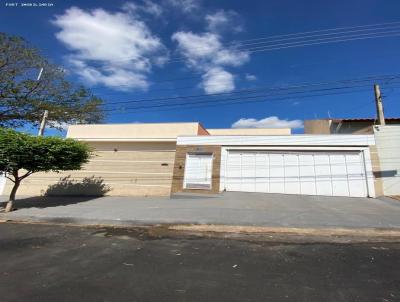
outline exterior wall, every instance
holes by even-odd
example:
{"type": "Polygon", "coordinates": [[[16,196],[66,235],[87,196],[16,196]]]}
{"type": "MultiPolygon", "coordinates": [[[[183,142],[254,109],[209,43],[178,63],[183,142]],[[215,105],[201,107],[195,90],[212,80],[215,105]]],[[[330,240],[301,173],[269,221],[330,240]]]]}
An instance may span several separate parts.
{"type": "Polygon", "coordinates": [[[291,129],[289,128],[275,128],[277,129],[269,128],[235,128],[233,129],[207,129],[210,134],[213,135],[290,135],[291,133],[291,129]]]}
{"type": "Polygon", "coordinates": [[[373,122],[369,121],[343,121],[342,123],[338,122],[333,122],[331,123],[330,132],[333,134],[373,134],[373,122]]]}
{"type": "Polygon", "coordinates": [[[114,139],[142,139],[146,140],[151,139],[163,139],[167,138],[175,140],[178,135],[197,135],[199,130],[199,123],[159,123],[137,124],[131,123],[133,124],[102,124],[72,125],[68,127],[67,137],[79,139],[88,139],[93,140],[97,139],[101,140],[114,139]]]}
{"type": "Polygon", "coordinates": [[[383,185],[380,170],[381,172],[380,163],[378,152],[376,146],[370,146],[369,148],[370,154],[372,171],[374,176],[374,186],[376,194],[376,196],[380,196],[384,195],[383,189],[383,185]]]}
{"type": "MultiPolygon", "coordinates": [[[[174,165],[176,143],[152,143],[104,142],[102,143],[90,143],[95,149],[96,156],[79,171],[67,171],[59,173],[36,173],[24,180],[18,192],[19,195],[43,195],[47,193],[51,195],[101,195],[102,191],[105,195],[124,196],[169,195],[171,189],[172,173],[174,165]]],[[[11,187],[11,182],[7,182],[4,194],[9,194],[11,187]]]]}
{"type": "MultiPolygon", "coordinates": [[[[360,134],[358,135],[367,134],[373,134],[374,132],[373,128],[375,124],[375,120],[371,119],[361,120],[342,120],[323,119],[319,120],[308,120],[304,121],[304,133],[307,134],[360,134]]],[[[400,123],[400,120],[395,118],[386,119],[386,125],[395,125],[400,123]]]]}
{"type": "Polygon", "coordinates": [[[175,157],[175,162],[174,166],[171,193],[183,192],[200,193],[219,193],[220,181],[221,146],[202,146],[184,145],[182,146],[177,146],[175,157]],[[194,152],[212,153],[213,155],[212,177],[212,181],[211,190],[197,189],[184,189],[183,185],[184,179],[185,164],[186,158],[186,154],[191,152],[196,153],[194,152]]]}
{"type": "Polygon", "coordinates": [[[378,126],[374,127],[376,143],[376,149],[379,156],[380,168],[377,174],[377,177],[381,178],[384,195],[400,195],[400,129],[400,125],[396,126],[378,126]]]}
{"type": "Polygon", "coordinates": [[[331,133],[330,124],[330,120],[305,120],[304,123],[304,133],[307,134],[329,134],[331,133]]]}

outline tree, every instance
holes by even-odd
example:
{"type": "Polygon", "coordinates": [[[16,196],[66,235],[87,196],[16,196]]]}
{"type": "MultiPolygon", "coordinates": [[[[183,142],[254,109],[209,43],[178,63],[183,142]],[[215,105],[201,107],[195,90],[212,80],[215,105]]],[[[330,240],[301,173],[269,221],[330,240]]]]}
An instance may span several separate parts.
{"type": "Polygon", "coordinates": [[[56,127],[68,123],[92,123],[101,121],[103,117],[102,105],[103,101],[99,98],[94,96],[82,86],[76,87],[65,79],[65,73],[63,69],[51,63],[40,54],[38,50],[32,47],[22,38],[0,33],[0,126],[7,127],[19,127],[28,124],[36,126],[40,120],[44,110],[49,110],[49,127],[56,127]],[[43,69],[40,80],[36,80],[42,67],[43,69]]]}
{"type": "Polygon", "coordinates": [[[64,170],[79,170],[85,162],[86,164],[92,155],[92,150],[87,144],[71,139],[65,139],[58,137],[39,137],[26,134],[9,129],[0,128],[0,171],[3,171],[8,179],[14,183],[5,212],[11,211],[16,194],[22,180],[36,172],[46,172],[53,171],[58,172],[64,170]]]}

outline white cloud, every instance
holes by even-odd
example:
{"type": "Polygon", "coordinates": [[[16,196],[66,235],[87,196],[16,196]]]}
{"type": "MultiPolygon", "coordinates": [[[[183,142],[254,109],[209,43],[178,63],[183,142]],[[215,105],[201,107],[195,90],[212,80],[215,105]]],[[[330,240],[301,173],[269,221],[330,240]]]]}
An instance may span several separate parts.
{"type": "Polygon", "coordinates": [[[205,18],[207,23],[207,29],[212,32],[221,32],[227,30],[238,32],[243,31],[242,22],[241,18],[240,18],[239,14],[232,10],[227,11],[223,10],[220,10],[213,14],[207,14],[205,18]]]}
{"type": "Polygon", "coordinates": [[[181,10],[186,13],[189,13],[199,9],[200,7],[200,1],[198,0],[168,0],[168,1],[172,6],[181,10]]]}
{"type": "Polygon", "coordinates": [[[254,75],[247,73],[245,75],[246,80],[250,81],[254,81],[257,80],[257,77],[254,75]]]}
{"type": "Polygon", "coordinates": [[[294,120],[280,119],[276,116],[272,116],[262,119],[258,120],[253,118],[242,118],[232,124],[232,128],[303,128],[303,122],[300,120],[294,120]]]}
{"type": "Polygon", "coordinates": [[[197,34],[190,32],[185,32],[181,31],[173,34],[172,39],[178,43],[178,47],[183,56],[185,57],[187,65],[195,70],[203,72],[203,81],[202,85],[206,93],[213,93],[210,91],[232,91],[235,87],[233,75],[224,69],[226,67],[234,67],[241,66],[249,60],[249,52],[238,50],[235,46],[227,47],[222,46],[221,36],[215,33],[208,32],[201,34],[197,34]],[[218,82],[214,82],[217,78],[221,80],[218,82]],[[210,88],[214,86],[217,88],[210,88]]]}
{"type": "Polygon", "coordinates": [[[69,60],[75,72],[88,82],[92,84],[101,84],[118,89],[125,88],[133,88],[146,89],[148,85],[147,77],[153,65],[159,63],[165,55],[165,48],[157,36],[152,34],[148,27],[137,15],[126,12],[128,11],[113,13],[100,9],[88,11],[75,7],[66,10],[64,14],[56,16],[52,23],[61,29],[56,35],[57,39],[66,45],[73,53],[69,56],[69,60]]]}
{"type": "Polygon", "coordinates": [[[126,11],[132,14],[137,14],[141,12],[143,12],[156,17],[160,17],[161,16],[163,12],[163,8],[158,4],[149,0],[143,0],[141,4],[130,2],[125,3],[122,8],[126,11]]]}
{"type": "Polygon", "coordinates": [[[234,83],[234,78],[232,74],[218,67],[212,68],[203,75],[203,82],[202,84],[204,89],[207,94],[227,92],[231,91],[235,88],[234,83]]]}

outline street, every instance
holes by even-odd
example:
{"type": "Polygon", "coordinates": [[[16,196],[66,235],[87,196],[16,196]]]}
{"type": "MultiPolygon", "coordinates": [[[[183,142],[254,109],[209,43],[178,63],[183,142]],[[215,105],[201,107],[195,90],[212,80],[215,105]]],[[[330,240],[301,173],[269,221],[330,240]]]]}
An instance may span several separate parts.
{"type": "Polygon", "coordinates": [[[53,225],[0,223],[0,293],[1,301],[209,301],[400,301],[400,242],[352,244],[278,242],[225,238],[205,238],[165,234],[151,230],[84,227],[53,225]]]}

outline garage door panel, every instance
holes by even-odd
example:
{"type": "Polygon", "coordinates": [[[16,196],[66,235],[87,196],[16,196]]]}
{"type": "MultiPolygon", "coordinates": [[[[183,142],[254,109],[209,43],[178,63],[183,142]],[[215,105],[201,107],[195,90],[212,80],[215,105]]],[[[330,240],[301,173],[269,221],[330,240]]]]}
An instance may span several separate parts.
{"type": "Polygon", "coordinates": [[[226,189],[229,191],[240,191],[241,189],[241,154],[237,152],[230,152],[228,155],[226,171],[226,189]]]}
{"type": "Polygon", "coordinates": [[[285,193],[290,194],[300,194],[299,168],[298,158],[298,154],[286,154],[284,155],[285,183],[285,193]]]}
{"type": "Polygon", "coordinates": [[[345,155],[337,154],[334,155],[330,155],[331,172],[332,182],[332,195],[337,196],[349,196],[348,184],[347,177],[347,169],[346,164],[345,155]]]}
{"type": "Polygon", "coordinates": [[[242,181],[241,190],[247,192],[254,192],[256,188],[255,184],[256,180],[256,154],[254,153],[243,153],[241,158],[242,162],[242,181]]]}
{"type": "Polygon", "coordinates": [[[255,190],[256,192],[267,193],[269,192],[269,159],[268,154],[264,153],[257,153],[256,156],[256,186],[255,190]]]}
{"type": "Polygon", "coordinates": [[[301,194],[311,195],[315,195],[317,194],[315,181],[315,169],[314,156],[311,154],[300,154],[299,157],[299,168],[300,188],[301,194]]]}
{"type": "Polygon", "coordinates": [[[332,190],[331,175],[329,155],[325,154],[314,154],[314,158],[315,166],[314,166],[316,178],[315,183],[316,181],[316,194],[319,195],[324,195],[331,196],[332,194],[332,190]]]}
{"type": "Polygon", "coordinates": [[[348,182],[349,192],[350,196],[362,197],[366,195],[367,188],[366,187],[366,183],[364,169],[362,163],[363,158],[362,158],[361,154],[346,154],[346,161],[348,176],[348,182]]]}
{"type": "Polygon", "coordinates": [[[270,163],[270,193],[285,193],[285,188],[284,177],[285,173],[284,168],[284,155],[282,154],[271,154],[269,155],[270,163]]]}

